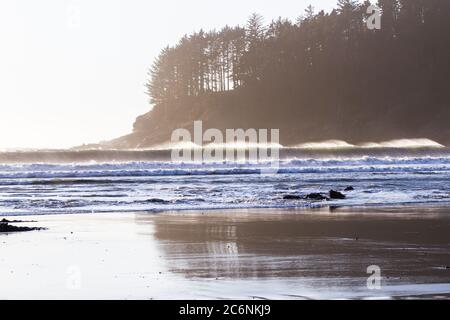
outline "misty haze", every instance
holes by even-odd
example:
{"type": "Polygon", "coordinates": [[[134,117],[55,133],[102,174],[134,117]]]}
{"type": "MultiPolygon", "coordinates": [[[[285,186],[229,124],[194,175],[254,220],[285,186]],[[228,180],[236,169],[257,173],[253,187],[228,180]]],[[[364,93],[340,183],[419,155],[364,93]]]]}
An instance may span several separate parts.
{"type": "MultiPolygon", "coordinates": [[[[0,299],[89,300],[242,300],[242,315],[263,310],[270,315],[269,300],[450,299],[450,0],[307,1],[228,1],[225,6],[206,0],[190,2],[178,0],[158,1],[17,0],[0,4],[0,35],[3,44],[0,53],[0,237],[0,299]]],[[[165,311],[169,318],[211,312],[211,318],[223,315],[205,304],[203,309],[188,304],[165,311]]]]}

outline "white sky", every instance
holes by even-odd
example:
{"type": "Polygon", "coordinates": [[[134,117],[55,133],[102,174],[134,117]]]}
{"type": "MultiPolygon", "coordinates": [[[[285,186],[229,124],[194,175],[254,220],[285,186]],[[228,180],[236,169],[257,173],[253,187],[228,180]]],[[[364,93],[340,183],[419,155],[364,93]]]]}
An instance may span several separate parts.
{"type": "Polygon", "coordinates": [[[61,148],[114,138],[131,132],[135,117],[146,112],[150,109],[144,85],[147,79],[147,71],[160,50],[166,45],[176,43],[180,37],[202,28],[208,30],[229,25],[244,24],[250,14],[257,11],[269,21],[280,16],[294,19],[303,13],[307,5],[312,4],[318,9],[329,9],[335,6],[336,0],[230,0],[223,2],[211,0],[50,0],[0,0],[0,148],[61,148]]]}

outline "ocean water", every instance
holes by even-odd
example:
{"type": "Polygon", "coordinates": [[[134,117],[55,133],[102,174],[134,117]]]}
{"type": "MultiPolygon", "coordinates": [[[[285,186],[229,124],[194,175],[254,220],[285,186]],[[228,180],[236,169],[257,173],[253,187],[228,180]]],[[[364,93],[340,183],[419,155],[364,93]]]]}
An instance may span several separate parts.
{"type": "Polygon", "coordinates": [[[327,151],[283,150],[278,172],[274,174],[265,174],[266,163],[223,162],[219,163],[174,163],[169,161],[166,155],[149,151],[135,152],[114,152],[100,151],[84,153],[49,152],[3,153],[0,157],[0,215],[18,215],[67,214],[107,212],[145,212],[152,213],[169,210],[257,208],[283,208],[329,206],[361,206],[450,204],[450,152],[447,148],[433,149],[416,149],[406,150],[377,148],[377,150],[355,150],[327,151]],[[304,196],[309,193],[326,192],[332,189],[342,191],[348,186],[353,186],[355,191],[345,192],[347,199],[329,201],[291,200],[282,199],[286,195],[304,196]]]}

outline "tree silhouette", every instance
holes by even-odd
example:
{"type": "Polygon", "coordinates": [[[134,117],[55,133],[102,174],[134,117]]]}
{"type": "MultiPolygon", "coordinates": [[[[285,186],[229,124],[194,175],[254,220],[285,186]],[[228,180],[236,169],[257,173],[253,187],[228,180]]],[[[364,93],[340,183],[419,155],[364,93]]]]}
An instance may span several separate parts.
{"type": "MultiPolygon", "coordinates": [[[[432,103],[442,106],[448,106],[450,91],[448,87],[450,76],[450,0],[379,0],[378,5],[382,11],[382,30],[369,30],[366,25],[368,1],[339,0],[336,9],[328,13],[321,11],[316,14],[310,5],[296,23],[280,18],[265,26],[262,16],[253,13],[244,27],[225,27],[221,30],[202,31],[184,37],[175,46],[164,48],[149,72],[148,92],[155,107],[163,106],[174,115],[179,115],[179,106],[201,105],[206,108],[211,105],[211,96],[217,101],[231,97],[250,113],[257,109],[259,114],[266,112],[271,115],[274,107],[285,124],[301,117],[316,125],[325,121],[341,123],[372,121],[394,121],[400,129],[404,125],[399,119],[406,114],[415,119],[431,118],[422,107],[408,109],[408,105],[432,103]]],[[[447,108],[436,111],[440,122],[447,114],[447,108]]],[[[230,103],[224,100],[219,105],[230,103]]],[[[332,129],[341,132],[345,129],[332,129]]]]}

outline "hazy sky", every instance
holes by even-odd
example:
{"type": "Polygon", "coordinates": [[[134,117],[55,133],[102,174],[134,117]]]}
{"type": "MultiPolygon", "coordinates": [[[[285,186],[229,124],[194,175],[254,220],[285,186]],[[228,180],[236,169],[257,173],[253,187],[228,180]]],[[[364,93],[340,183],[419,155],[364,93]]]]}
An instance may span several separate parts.
{"type": "Polygon", "coordinates": [[[131,132],[135,117],[146,112],[150,109],[144,85],[147,79],[147,71],[162,47],[176,43],[180,37],[195,30],[219,28],[227,24],[231,25],[244,24],[248,16],[254,12],[260,13],[269,21],[280,16],[294,19],[303,13],[308,4],[328,10],[335,6],[336,0],[230,0],[223,2],[211,0],[37,0],[0,0],[0,148],[26,148],[65,147],[114,138],[131,132]]]}

